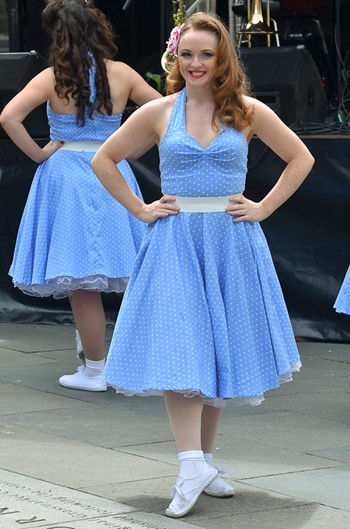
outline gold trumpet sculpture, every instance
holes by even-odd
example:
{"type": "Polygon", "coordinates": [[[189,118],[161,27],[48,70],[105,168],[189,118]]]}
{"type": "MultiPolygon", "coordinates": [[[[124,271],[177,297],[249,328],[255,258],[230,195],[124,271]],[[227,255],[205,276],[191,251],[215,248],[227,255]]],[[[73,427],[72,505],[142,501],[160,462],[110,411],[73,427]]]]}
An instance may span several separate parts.
{"type": "Polygon", "coordinates": [[[248,47],[251,48],[251,35],[260,35],[265,34],[267,39],[267,47],[271,47],[271,35],[276,33],[271,29],[270,24],[271,21],[270,16],[270,4],[269,0],[267,0],[266,5],[266,23],[264,20],[262,8],[262,0],[248,0],[247,5],[247,20],[243,27],[240,29],[239,34],[238,46],[240,47],[243,35],[247,35],[248,39],[248,47]]]}

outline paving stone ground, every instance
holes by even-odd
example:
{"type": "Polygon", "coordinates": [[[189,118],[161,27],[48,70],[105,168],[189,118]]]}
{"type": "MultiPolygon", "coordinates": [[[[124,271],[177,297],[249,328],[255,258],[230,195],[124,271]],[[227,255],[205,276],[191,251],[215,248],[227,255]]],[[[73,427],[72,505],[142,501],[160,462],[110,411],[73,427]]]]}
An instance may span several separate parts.
{"type": "MultiPolygon", "coordinates": [[[[230,499],[218,499],[202,495],[189,515],[179,520],[168,519],[163,513],[170,500],[169,492],[177,473],[176,451],[161,397],[129,398],[118,395],[110,388],[104,393],[92,393],[61,388],[57,381],[60,375],[74,372],[77,365],[74,348],[74,329],[68,325],[27,325],[0,323],[0,529],[199,529],[350,529],[350,344],[298,343],[304,367],[293,382],[267,394],[265,402],[259,407],[226,407],[215,446],[216,465],[225,467],[234,481],[236,496],[230,499]]],[[[109,327],[106,348],[113,332],[109,327]]]]}

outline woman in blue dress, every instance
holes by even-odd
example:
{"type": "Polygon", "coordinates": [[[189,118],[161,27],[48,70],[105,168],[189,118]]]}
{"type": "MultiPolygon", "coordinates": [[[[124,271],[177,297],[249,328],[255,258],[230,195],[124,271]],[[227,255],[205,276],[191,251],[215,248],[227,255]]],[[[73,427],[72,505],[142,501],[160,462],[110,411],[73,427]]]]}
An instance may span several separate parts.
{"type": "Polygon", "coordinates": [[[265,392],[291,379],[291,373],[300,369],[300,360],[287,311],[268,247],[259,223],[270,215],[293,194],[311,170],[314,160],[302,142],[266,105],[246,95],[246,83],[228,32],[215,16],[196,12],[174,31],[170,39],[173,65],[167,79],[168,95],[162,100],[150,102],[133,114],[118,132],[112,135],[93,157],[92,167],[106,189],[136,217],[148,225],[125,295],[108,356],[104,375],[107,383],[126,395],[164,395],[167,411],[179,453],[180,471],[172,492],[173,498],[165,513],[171,517],[180,517],[189,512],[202,492],[219,497],[233,495],[234,490],[211,464],[214,441],[223,405],[228,402],[259,404],[265,392]],[[287,163],[276,185],[258,204],[244,197],[248,143],[254,133],[287,163]],[[130,188],[115,164],[124,158],[137,158],[151,145],[158,144],[163,198],[146,205],[130,188]]]}
{"type": "Polygon", "coordinates": [[[344,313],[350,315],[350,265],[346,274],[338,294],[335,302],[334,307],[338,313],[344,313]]]}
{"type": "MultiPolygon", "coordinates": [[[[132,69],[123,63],[112,60],[116,53],[115,36],[111,26],[102,12],[96,8],[91,0],[49,0],[43,12],[43,22],[52,39],[49,55],[52,66],[39,73],[3,110],[0,122],[10,137],[31,159],[40,164],[35,174],[20,226],[10,273],[16,286],[29,295],[39,296],[70,297],[75,322],[80,334],[86,364],[73,375],[62,376],[59,381],[62,386],[89,391],[104,391],[108,388],[102,376],[105,360],[105,315],[101,300],[101,292],[124,291],[138,249],[144,233],[144,225],[113,199],[97,179],[90,167],[90,162],[97,148],[120,126],[123,112],[129,99],[140,105],[161,96],[132,69]],[[42,148],[30,137],[22,122],[31,111],[46,101],[51,140],[42,148]]],[[[120,161],[119,168],[127,182],[141,200],[141,194],[131,169],[126,161],[120,161]]]]}

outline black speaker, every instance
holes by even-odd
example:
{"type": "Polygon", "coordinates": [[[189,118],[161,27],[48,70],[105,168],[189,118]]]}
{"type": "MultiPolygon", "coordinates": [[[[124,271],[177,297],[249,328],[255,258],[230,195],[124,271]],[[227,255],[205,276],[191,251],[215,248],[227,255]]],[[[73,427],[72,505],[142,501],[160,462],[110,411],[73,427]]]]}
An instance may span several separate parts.
{"type": "MultiPolygon", "coordinates": [[[[9,101],[36,75],[48,66],[47,60],[35,51],[29,52],[20,52],[0,53],[0,112],[9,101]]],[[[49,134],[49,129],[46,114],[46,105],[43,104],[32,112],[24,121],[24,123],[30,135],[35,138],[47,138],[49,134]]],[[[5,132],[0,126],[0,139],[8,138],[5,132]]]]}
{"type": "Polygon", "coordinates": [[[327,102],[325,93],[317,67],[311,55],[304,46],[285,46],[283,47],[272,47],[240,48],[240,55],[248,77],[251,82],[253,95],[266,104],[288,125],[304,123],[324,123],[327,116],[327,102]]]}

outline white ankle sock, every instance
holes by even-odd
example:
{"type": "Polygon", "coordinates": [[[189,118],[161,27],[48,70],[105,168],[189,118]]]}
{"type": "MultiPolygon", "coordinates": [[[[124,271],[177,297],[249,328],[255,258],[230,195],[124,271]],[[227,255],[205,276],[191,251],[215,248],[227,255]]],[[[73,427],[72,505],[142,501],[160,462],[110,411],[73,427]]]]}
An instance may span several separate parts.
{"type": "Polygon", "coordinates": [[[99,361],[93,361],[86,358],[85,360],[86,364],[86,369],[85,367],[84,373],[86,376],[95,377],[101,377],[104,369],[105,364],[105,360],[104,359],[99,361]]]}
{"type": "Polygon", "coordinates": [[[180,472],[179,474],[181,477],[190,478],[198,476],[202,471],[203,467],[204,459],[202,450],[194,450],[190,451],[187,451],[179,453],[178,456],[180,467],[180,472]]]}

